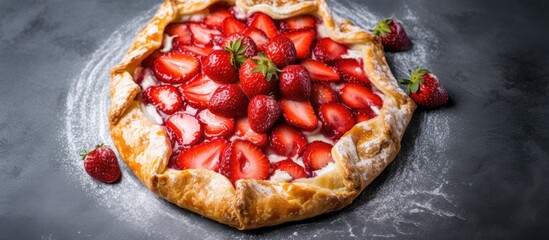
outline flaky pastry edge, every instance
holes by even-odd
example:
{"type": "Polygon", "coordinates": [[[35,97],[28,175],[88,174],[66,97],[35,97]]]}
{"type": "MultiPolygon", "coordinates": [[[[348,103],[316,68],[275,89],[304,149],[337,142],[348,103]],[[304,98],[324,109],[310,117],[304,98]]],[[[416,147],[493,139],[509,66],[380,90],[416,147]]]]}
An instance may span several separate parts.
{"type": "Polygon", "coordinates": [[[188,1],[166,0],[153,18],[139,33],[121,62],[112,68],[110,88],[111,103],[108,115],[112,139],[121,157],[139,180],[154,193],[177,205],[206,217],[242,230],[251,229],[304,219],[340,209],[350,204],[369,183],[373,181],[397,155],[402,137],[416,107],[413,102],[398,85],[387,64],[379,38],[353,25],[345,19],[332,15],[325,0],[284,0],[280,1],[264,0],[239,0],[233,1],[209,0],[205,1],[193,0],[188,1]],[[172,149],[164,128],[149,121],[142,112],[137,96],[142,89],[134,82],[131,74],[149,54],[162,45],[164,29],[169,23],[180,20],[182,16],[205,11],[215,2],[226,2],[237,5],[248,14],[259,11],[278,19],[304,14],[312,14],[321,17],[326,25],[326,32],[330,38],[343,43],[350,44],[363,52],[364,69],[371,82],[384,94],[384,104],[378,116],[368,121],[357,124],[335,144],[332,153],[336,166],[332,171],[314,178],[298,179],[289,184],[263,180],[246,179],[237,181],[236,189],[224,175],[208,170],[192,169],[180,171],[166,168],[172,149]]]}

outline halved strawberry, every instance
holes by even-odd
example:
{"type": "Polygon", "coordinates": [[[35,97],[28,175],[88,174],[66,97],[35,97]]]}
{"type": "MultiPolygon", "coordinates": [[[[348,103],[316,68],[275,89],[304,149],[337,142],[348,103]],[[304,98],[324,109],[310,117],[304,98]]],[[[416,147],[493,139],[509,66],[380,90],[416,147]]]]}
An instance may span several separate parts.
{"type": "Polygon", "coordinates": [[[269,40],[269,39],[263,31],[259,29],[252,27],[248,27],[241,33],[253,39],[257,47],[258,51],[264,51],[264,46],[269,40]]]}
{"type": "Polygon", "coordinates": [[[273,167],[272,175],[276,174],[276,171],[282,171],[288,173],[293,179],[304,178],[308,177],[308,175],[304,168],[292,160],[293,159],[287,158],[289,159],[284,160],[274,163],[272,167],[273,167]]]}
{"type": "Polygon", "coordinates": [[[284,117],[287,123],[291,125],[299,128],[305,130],[313,130],[317,127],[318,123],[318,119],[313,109],[312,105],[308,102],[303,102],[295,101],[284,99],[280,100],[280,106],[284,117]]]}
{"type": "Polygon", "coordinates": [[[212,45],[198,46],[190,44],[191,45],[179,45],[172,50],[174,52],[178,52],[187,53],[195,57],[204,57],[211,53],[213,51],[213,47],[212,45]]]}
{"type": "Polygon", "coordinates": [[[369,88],[358,83],[346,83],[340,91],[340,96],[343,102],[346,105],[354,109],[369,108],[372,106],[377,106],[375,107],[381,108],[383,104],[383,101],[380,96],[372,92],[369,88]]]}
{"type": "Polygon", "coordinates": [[[377,114],[370,108],[364,108],[362,109],[358,109],[354,111],[355,115],[356,122],[358,123],[362,122],[367,121],[377,116],[377,114]]]}
{"type": "Polygon", "coordinates": [[[166,126],[173,139],[174,140],[181,145],[186,146],[194,145],[200,141],[202,137],[202,127],[198,120],[193,116],[180,112],[179,112],[170,116],[166,121],[166,126]]]}
{"type": "Polygon", "coordinates": [[[270,166],[270,162],[263,152],[255,145],[247,141],[239,140],[234,140],[224,152],[222,160],[222,166],[221,173],[227,177],[235,186],[238,179],[256,179],[263,180],[269,178],[270,166]]]}
{"type": "Polygon", "coordinates": [[[198,120],[202,123],[205,137],[210,139],[213,138],[223,138],[228,136],[234,131],[235,120],[232,118],[223,117],[212,113],[208,109],[200,111],[197,116],[198,120]]]}
{"type": "Polygon", "coordinates": [[[208,169],[217,172],[220,166],[221,158],[225,150],[230,144],[227,140],[214,140],[213,141],[201,143],[183,151],[177,158],[177,164],[180,169],[208,169]]]}
{"type": "Polygon", "coordinates": [[[223,23],[224,20],[229,17],[233,17],[232,13],[227,9],[225,8],[215,7],[217,8],[210,8],[210,11],[208,16],[204,19],[204,23],[208,25],[216,26],[218,27],[222,27],[223,23]]]}
{"type": "Polygon", "coordinates": [[[245,24],[233,17],[227,17],[223,22],[223,35],[228,36],[232,34],[239,33],[242,31],[246,28],[245,24]]]}
{"type": "Polygon", "coordinates": [[[350,110],[344,106],[336,103],[326,104],[322,105],[319,109],[319,114],[320,118],[323,123],[323,131],[325,135],[335,140],[337,140],[344,134],[354,126],[356,122],[354,117],[350,110]]]}
{"type": "Polygon", "coordinates": [[[370,84],[369,80],[365,73],[361,62],[356,59],[339,59],[334,61],[334,67],[338,70],[344,81],[349,82],[361,82],[366,84],[370,84]]]}
{"type": "Polygon", "coordinates": [[[279,24],[280,28],[286,30],[309,28],[315,27],[316,21],[315,17],[310,15],[300,15],[294,17],[288,18],[280,21],[279,24]]]}
{"type": "Polygon", "coordinates": [[[237,119],[235,127],[235,131],[234,133],[237,138],[238,139],[245,140],[250,142],[256,145],[261,148],[265,146],[267,143],[267,135],[263,133],[259,133],[252,130],[249,124],[248,117],[244,117],[244,118],[237,119]]]}
{"type": "Polygon", "coordinates": [[[219,30],[212,28],[205,24],[199,23],[189,23],[188,26],[193,35],[192,38],[195,43],[204,44],[209,44],[212,40],[215,35],[221,35],[221,33],[219,30]]]}
{"type": "Polygon", "coordinates": [[[311,78],[314,81],[324,81],[335,82],[340,80],[340,76],[338,72],[333,68],[322,62],[315,60],[311,59],[307,59],[301,62],[301,64],[309,71],[311,78]]]}
{"type": "Polygon", "coordinates": [[[291,31],[281,34],[281,35],[290,39],[294,43],[296,50],[296,59],[305,59],[310,57],[311,53],[312,45],[316,38],[316,31],[313,29],[303,29],[299,30],[295,30],[291,31]]]}
{"type": "Polygon", "coordinates": [[[319,170],[327,166],[330,162],[334,162],[331,154],[331,150],[333,146],[327,143],[320,141],[315,141],[308,144],[306,148],[303,155],[303,161],[305,168],[311,171],[319,170]]]}
{"type": "Polygon", "coordinates": [[[312,83],[312,88],[310,100],[311,103],[315,109],[318,109],[321,105],[331,103],[337,103],[339,102],[338,95],[330,86],[330,85],[323,83],[312,83]]]}
{"type": "Polygon", "coordinates": [[[181,95],[176,87],[169,85],[164,85],[160,86],[152,86],[145,90],[143,95],[147,101],[152,104],[158,109],[166,114],[172,114],[179,110],[183,107],[183,102],[181,98],[181,95]]]}
{"type": "Polygon", "coordinates": [[[163,82],[175,84],[182,83],[189,80],[199,73],[200,69],[200,64],[199,60],[195,57],[182,53],[177,53],[173,52],[160,55],[154,60],[153,65],[153,70],[155,75],[158,79],[163,82]]]}
{"type": "Polygon", "coordinates": [[[216,89],[222,85],[216,83],[205,75],[201,74],[192,79],[179,87],[179,89],[183,95],[188,104],[194,108],[201,109],[206,109],[209,104],[211,96],[216,89]]]}
{"type": "Polygon", "coordinates": [[[346,54],[348,50],[347,46],[339,43],[329,38],[322,38],[317,41],[317,42],[313,50],[313,51],[315,55],[316,59],[325,62],[329,62],[338,59],[340,59],[342,55],[346,54]]]}
{"type": "Polygon", "coordinates": [[[307,140],[306,139],[301,132],[297,130],[293,127],[287,124],[281,123],[274,127],[269,138],[269,143],[275,152],[282,156],[286,156],[290,157],[297,156],[301,155],[307,144],[307,140]]]}
{"type": "Polygon", "coordinates": [[[172,23],[167,26],[164,33],[170,36],[175,36],[172,41],[173,41],[173,46],[177,46],[181,45],[192,44],[192,33],[189,28],[187,24],[181,23],[172,23]]]}
{"type": "Polygon", "coordinates": [[[274,22],[271,17],[265,14],[260,12],[255,12],[249,19],[249,21],[247,25],[253,27],[257,28],[263,31],[269,39],[271,39],[275,37],[278,33],[277,28],[274,22]]]}

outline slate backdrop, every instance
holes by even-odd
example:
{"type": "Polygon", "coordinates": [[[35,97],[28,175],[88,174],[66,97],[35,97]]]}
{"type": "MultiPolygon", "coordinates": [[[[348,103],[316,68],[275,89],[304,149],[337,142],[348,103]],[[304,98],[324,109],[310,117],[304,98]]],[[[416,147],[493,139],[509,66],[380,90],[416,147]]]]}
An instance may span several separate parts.
{"type": "MultiPolygon", "coordinates": [[[[163,208],[170,208],[175,214],[172,219],[185,218],[197,227],[187,228],[168,218],[149,219],[147,227],[139,227],[139,221],[126,221],[116,216],[120,211],[113,211],[98,202],[95,194],[87,194],[87,185],[81,184],[61,166],[61,159],[78,158],[65,152],[63,120],[69,86],[98,47],[121,25],[157,6],[158,2],[142,0],[126,1],[84,0],[18,1],[1,0],[0,8],[0,239],[140,239],[163,238],[169,235],[153,233],[156,228],[183,239],[196,238],[320,238],[466,239],[514,239],[518,238],[545,239],[549,238],[549,193],[546,186],[549,182],[549,110],[547,106],[549,86],[549,54],[547,26],[549,22],[549,2],[537,0],[508,1],[438,0],[422,0],[411,2],[392,0],[354,1],[366,5],[375,15],[402,18],[404,4],[417,15],[421,26],[435,34],[438,40],[437,57],[430,65],[450,91],[452,105],[433,112],[417,111],[403,142],[403,150],[392,165],[349,207],[342,211],[298,223],[242,233],[177,208],[160,200],[163,208]],[[364,222],[355,213],[376,202],[376,194],[401,181],[399,172],[408,171],[409,151],[422,147],[421,154],[426,157],[425,167],[438,161],[447,161],[444,191],[435,193],[450,198],[454,212],[430,212],[433,202],[410,211],[404,218],[412,221],[389,220],[387,227],[369,222],[368,212],[362,212],[364,222]],[[443,152],[415,139],[415,134],[425,134],[417,126],[427,119],[450,119],[450,136],[445,140],[443,152]],[[428,159],[431,154],[438,154],[438,159],[428,159]]],[[[126,169],[123,181],[136,180],[126,169]]],[[[337,8],[350,8],[348,3],[340,3],[337,8]]],[[[148,191],[141,187],[135,191],[148,191]]]]}

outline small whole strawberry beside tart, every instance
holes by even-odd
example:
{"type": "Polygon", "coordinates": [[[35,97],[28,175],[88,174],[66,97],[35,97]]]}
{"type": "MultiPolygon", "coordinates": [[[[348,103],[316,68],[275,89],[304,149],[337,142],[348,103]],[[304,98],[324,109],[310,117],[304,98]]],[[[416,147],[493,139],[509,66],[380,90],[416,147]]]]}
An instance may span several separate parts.
{"type": "MultiPolygon", "coordinates": [[[[121,63],[112,69],[110,121],[112,138],[121,157],[138,178],[153,192],[181,207],[239,229],[251,229],[304,219],[346,207],[394,159],[400,148],[400,141],[416,105],[398,85],[385,61],[382,38],[359,28],[344,19],[333,16],[324,1],[283,2],[255,1],[219,2],[215,1],[185,2],[167,0],[150,23],[141,31],[121,63]]],[[[407,82],[419,97],[430,81],[427,72],[420,71],[407,82]]]]}

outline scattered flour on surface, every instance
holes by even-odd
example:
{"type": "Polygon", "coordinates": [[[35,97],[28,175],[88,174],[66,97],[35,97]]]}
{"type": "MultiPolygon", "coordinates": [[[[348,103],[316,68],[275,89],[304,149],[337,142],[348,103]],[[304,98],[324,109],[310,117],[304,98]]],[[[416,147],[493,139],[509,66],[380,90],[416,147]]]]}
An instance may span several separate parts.
{"type": "MultiPolygon", "coordinates": [[[[122,57],[137,33],[153,15],[159,5],[141,14],[116,30],[93,54],[80,75],[75,78],[69,89],[64,118],[64,129],[62,141],[66,141],[65,157],[60,160],[70,179],[80,185],[103,207],[111,211],[114,217],[134,228],[151,236],[163,238],[179,238],[178,231],[169,230],[174,227],[185,229],[189,238],[212,239],[223,238],[229,235],[236,237],[242,236],[221,227],[219,231],[211,231],[212,223],[205,220],[197,221],[201,218],[193,214],[188,214],[154,195],[140,183],[122,161],[123,179],[118,185],[108,185],[97,183],[85,174],[81,162],[75,161],[76,153],[85,147],[90,147],[99,142],[112,145],[112,141],[109,134],[107,115],[109,103],[109,68],[115,65],[122,57]],[[167,217],[174,224],[164,225],[158,224],[157,219],[161,219],[164,223],[167,217]]],[[[420,132],[409,151],[408,156],[400,157],[398,170],[375,191],[375,197],[355,204],[360,204],[353,211],[342,214],[330,224],[346,224],[350,228],[340,234],[352,237],[358,235],[379,238],[390,238],[400,235],[408,235],[410,226],[418,226],[418,220],[427,215],[442,219],[451,218],[463,219],[458,212],[459,207],[452,201],[453,197],[444,192],[449,182],[444,178],[451,164],[442,157],[449,137],[450,119],[434,112],[422,115],[419,128],[420,132]],[[352,224],[351,219],[363,221],[360,227],[352,224]],[[380,231],[371,232],[372,228],[380,231]],[[436,150],[434,156],[432,149],[436,150]]],[[[413,42],[413,48],[407,52],[386,55],[397,78],[406,77],[408,69],[414,68],[419,65],[428,67],[430,63],[436,60],[438,40],[433,33],[419,24],[419,19],[407,6],[399,14],[404,15],[403,20],[413,42]]],[[[366,29],[372,29],[381,17],[373,13],[362,4],[350,3],[350,9],[341,3],[332,1],[331,5],[334,13],[345,17],[366,29]]],[[[315,232],[308,237],[335,233],[325,229],[307,230],[307,224],[297,222],[292,228],[293,235],[297,237],[297,232],[315,232]]]]}

